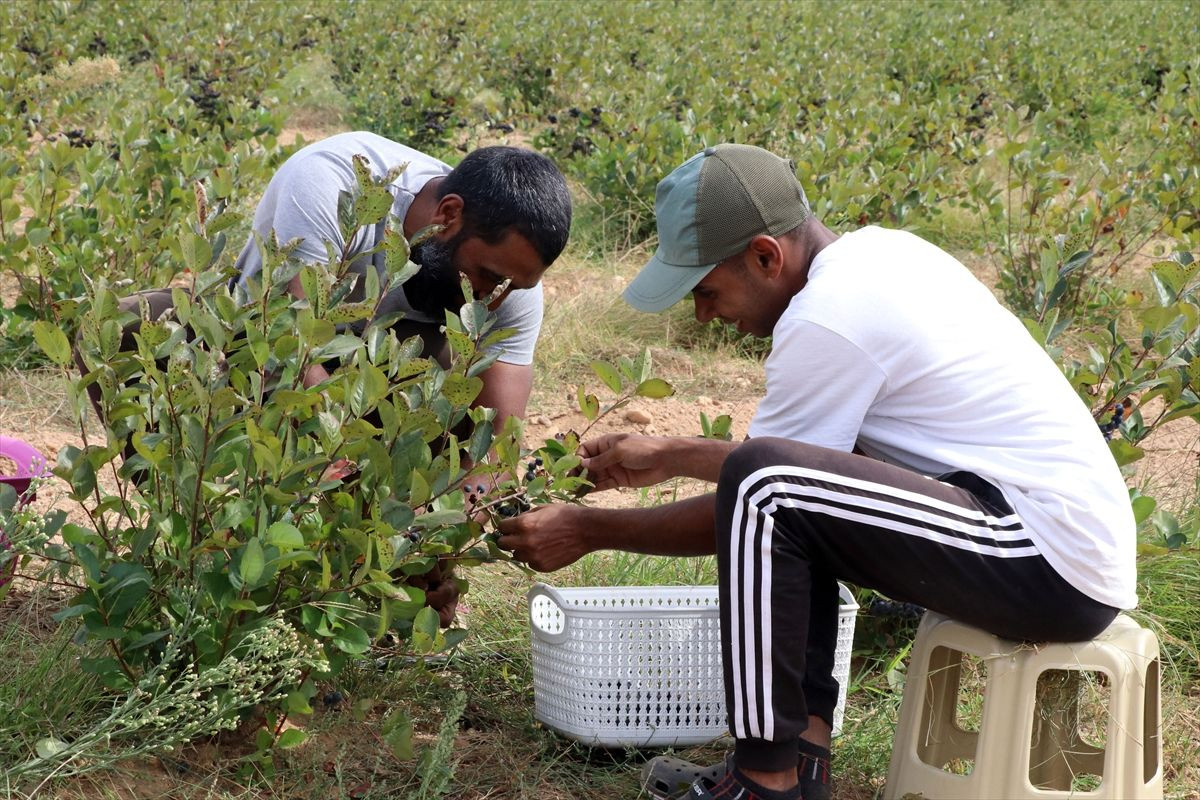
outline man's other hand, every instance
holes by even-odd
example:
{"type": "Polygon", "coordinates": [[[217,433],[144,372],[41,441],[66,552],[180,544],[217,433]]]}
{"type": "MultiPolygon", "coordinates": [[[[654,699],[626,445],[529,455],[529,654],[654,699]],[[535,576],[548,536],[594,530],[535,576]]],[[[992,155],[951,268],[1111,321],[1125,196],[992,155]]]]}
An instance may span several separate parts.
{"type": "Polygon", "coordinates": [[[668,449],[669,438],[619,433],[602,436],[585,442],[580,446],[579,454],[582,458],[582,467],[587,470],[587,478],[600,490],[622,487],[645,487],[659,484],[679,473],[663,466],[668,449]]]}
{"type": "Polygon", "coordinates": [[[455,621],[460,592],[460,588],[451,568],[443,570],[440,561],[431,571],[422,575],[410,576],[406,581],[410,585],[426,592],[425,604],[436,611],[442,628],[448,628],[455,621]]]}
{"type": "Polygon", "coordinates": [[[593,549],[587,544],[589,531],[587,517],[590,510],[580,506],[564,504],[542,506],[514,517],[500,521],[498,546],[513,553],[514,558],[539,571],[548,572],[570,565],[593,549]]]}
{"type": "Polygon", "coordinates": [[[302,378],[302,383],[305,388],[310,388],[328,380],[330,376],[329,372],[321,364],[313,364],[306,368],[302,378]]]}

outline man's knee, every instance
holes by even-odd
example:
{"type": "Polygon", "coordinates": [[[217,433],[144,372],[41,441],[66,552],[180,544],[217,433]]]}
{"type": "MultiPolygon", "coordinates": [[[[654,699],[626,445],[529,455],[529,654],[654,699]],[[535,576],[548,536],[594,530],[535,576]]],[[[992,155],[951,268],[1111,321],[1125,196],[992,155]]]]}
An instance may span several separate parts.
{"type": "Polygon", "coordinates": [[[761,437],[748,440],[735,449],[725,460],[719,478],[718,486],[727,485],[734,489],[759,472],[768,473],[772,467],[783,466],[806,466],[818,459],[822,448],[783,438],[761,437]]]}
{"type": "Polygon", "coordinates": [[[756,474],[768,475],[773,467],[788,463],[792,457],[789,447],[798,444],[789,440],[765,437],[747,440],[726,457],[719,476],[716,495],[716,529],[718,545],[728,540],[736,507],[745,500],[743,496],[749,486],[756,482],[756,474]]]}

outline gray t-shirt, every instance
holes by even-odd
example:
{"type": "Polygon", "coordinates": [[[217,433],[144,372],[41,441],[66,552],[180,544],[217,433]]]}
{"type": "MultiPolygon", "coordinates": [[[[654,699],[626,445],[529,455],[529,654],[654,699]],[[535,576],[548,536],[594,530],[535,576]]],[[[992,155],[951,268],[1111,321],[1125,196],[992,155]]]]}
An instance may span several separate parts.
{"type": "MultiPolygon", "coordinates": [[[[357,184],[352,161],[354,155],[366,156],[376,177],[385,175],[393,166],[407,162],[408,166],[389,187],[395,199],[390,213],[402,221],[416,196],[429,180],[447,175],[452,169],[442,162],[413,149],[369,132],[352,132],[332,136],[298,150],[276,171],[257,207],[252,228],[266,240],[273,229],[280,244],[298,237],[302,240],[293,256],[309,263],[323,263],[327,260],[326,241],[340,253],[345,243],[336,217],[339,190],[353,191],[357,184]]],[[[516,333],[496,346],[501,361],[518,365],[530,365],[543,314],[543,292],[540,284],[531,289],[511,291],[495,312],[497,328],[514,328],[516,333]]],[[[237,258],[241,284],[261,271],[263,259],[252,235],[237,258]]],[[[385,298],[381,307],[389,311],[402,311],[408,319],[432,323],[441,322],[413,309],[400,287],[385,298]]],[[[358,229],[350,244],[350,254],[367,253],[381,241],[383,224],[358,229]]],[[[352,262],[352,269],[361,273],[372,263],[382,271],[382,254],[373,260],[364,258],[352,262]]]]}

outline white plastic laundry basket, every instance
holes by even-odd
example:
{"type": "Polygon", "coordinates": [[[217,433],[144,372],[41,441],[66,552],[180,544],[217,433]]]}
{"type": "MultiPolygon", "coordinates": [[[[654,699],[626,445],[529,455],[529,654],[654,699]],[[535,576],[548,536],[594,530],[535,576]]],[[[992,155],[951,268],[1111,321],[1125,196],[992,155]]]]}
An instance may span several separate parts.
{"type": "MultiPolygon", "coordinates": [[[[601,746],[670,746],[705,743],[727,734],[722,668],[718,594],[716,586],[664,586],[556,588],[538,582],[528,593],[532,638],[532,660],[536,718],[550,728],[587,744],[601,746]]],[[[840,733],[857,605],[847,589],[839,584],[841,602],[834,676],[841,686],[834,716],[834,733],[840,733]]]]}

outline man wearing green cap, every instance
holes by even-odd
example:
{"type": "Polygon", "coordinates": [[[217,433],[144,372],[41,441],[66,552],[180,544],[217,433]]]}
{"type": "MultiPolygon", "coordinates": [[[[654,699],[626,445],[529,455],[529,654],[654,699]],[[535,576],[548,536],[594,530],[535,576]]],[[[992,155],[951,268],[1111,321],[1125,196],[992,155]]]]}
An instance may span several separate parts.
{"type": "Polygon", "coordinates": [[[651,485],[678,475],[714,481],[716,493],[646,510],[548,506],[504,523],[501,544],[539,570],[557,569],[596,549],[718,556],[727,711],[736,746],[731,760],[710,769],[655,760],[645,773],[651,795],[667,798],[682,787],[690,798],[828,798],[829,734],[838,688],[832,673],[840,578],[937,611],[1012,640],[1068,641],[1092,638],[1135,601],[1134,522],[1123,480],[1093,419],[1057,368],[1021,325],[956,259],[910,233],[869,227],[838,236],[815,219],[789,162],[757,147],[720,144],[688,160],[659,184],[656,203],[660,248],[624,294],[638,309],[659,312],[691,293],[700,322],[718,318],[756,336],[772,336],[765,391],[744,443],[615,434],[583,444],[584,465],[597,489],[651,485]],[[675,773],[696,777],[690,788],[676,786],[675,773]]]}

